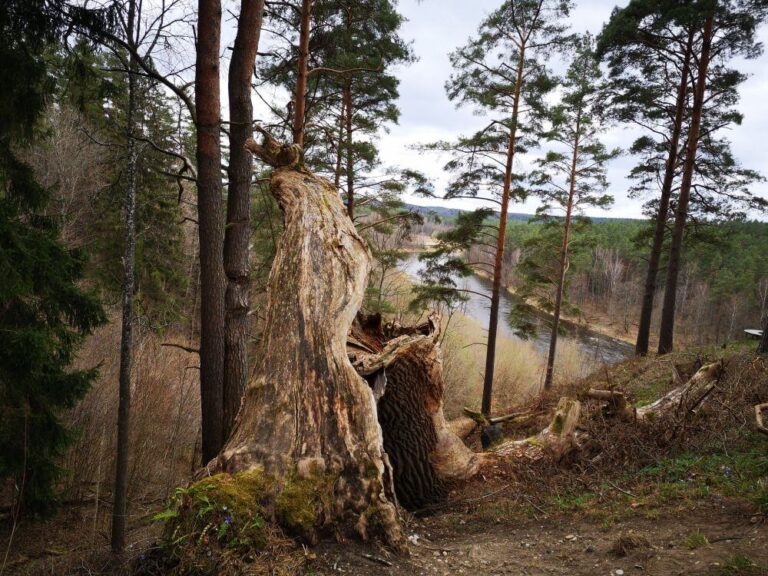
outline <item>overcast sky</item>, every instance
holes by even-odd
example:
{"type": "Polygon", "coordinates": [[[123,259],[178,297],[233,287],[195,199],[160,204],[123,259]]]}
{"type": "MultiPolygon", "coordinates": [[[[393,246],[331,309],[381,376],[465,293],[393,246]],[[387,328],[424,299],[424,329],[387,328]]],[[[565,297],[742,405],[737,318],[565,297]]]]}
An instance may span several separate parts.
{"type": "MultiPolygon", "coordinates": [[[[445,159],[433,154],[421,154],[408,148],[416,143],[455,138],[458,134],[470,134],[483,126],[483,119],[474,115],[471,109],[455,107],[445,96],[444,85],[451,71],[448,54],[474,34],[482,18],[499,5],[501,0],[399,0],[400,11],[408,20],[403,27],[402,36],[413,43],[413,49],[420,61],[399,69],[401,121],[379,140],[382,160],[389,165],[419,169],[434,179],[439,194],[450,177],[441,170],[445,159]]],[[[761,71],[768,62],[768,54],[754,61],[739,63],[739,69],[751,76],[741,87],[740,111],[745,115],[744,124],[733,128],[728,136],[732,141],[735,155],[744,166],[768,175],[768,73],[761,71]]],[[[610,191],[615,197],[614,207],[607,211],[597,210],[589,213],[594,216],[641,217],[641,201],[627,199],[626,191],[628,186],[625,176],[633,164],[632,158],[624,155],[609,166],[610,191]]],[[[609,16],[614,5],[625,5],[627,1],[595,0],[576,0],[577,6],[570,19],[573,31],[598,33],[609,16]]],[[[609,146],[629,147],[637,133],[627,128],[615,128],[606,133],[604,141],[609,146]]],[[[536,204],[532,201],[510,207],[513,212],[534,212],[536,204]]],[[[473,206],[471,202],[457,200],[446,204],[467,209],[473,206]]],[[[768,198],[768,185],[760,183],[753,190],[768,198]]],[[[768,30],[764,27],[760,32],[761,41],[768,42],[768,30]]],[[[420,204],[435,204],[423,199],[411,199],[420,204]]]]}

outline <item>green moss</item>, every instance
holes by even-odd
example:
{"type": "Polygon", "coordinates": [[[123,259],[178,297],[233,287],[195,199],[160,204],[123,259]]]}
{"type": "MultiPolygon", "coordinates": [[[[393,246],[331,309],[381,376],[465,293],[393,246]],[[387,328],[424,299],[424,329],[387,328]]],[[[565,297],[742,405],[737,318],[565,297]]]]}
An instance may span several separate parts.
{"type": "Polygon", "coordinates": [[[310,532],[321,524],[324,512],[329,512],[332,506],[333,494],[333,488],[336,478],[331,475],[324,474],[314,470],[308,476],[300,477],[295,474],[291,476],[275,499],[275,512],[279,525],[291,531],[295,530],[304,533],[310,532]]]}
{"type": "Polygon", "coordinates": [[[563,430],[564,426],[564,418],[562,414],[557,414],[553,419],[551,427],[551,431],[556,434],[561,434],[563,430]]]}
{"type": "Polygon", "coordinates": [[[188,555],[190,547],[217,548],[242,552],[258,551],[264,548],[267,542],[265,511],[264,505],[273,484],[272,480],[259,469],[233,475],[219,474],[202,480],[188,487],[177,490],[167,509],[155,518],[166,523],[163,538],[164,547],[173,558],[188,555]]]}

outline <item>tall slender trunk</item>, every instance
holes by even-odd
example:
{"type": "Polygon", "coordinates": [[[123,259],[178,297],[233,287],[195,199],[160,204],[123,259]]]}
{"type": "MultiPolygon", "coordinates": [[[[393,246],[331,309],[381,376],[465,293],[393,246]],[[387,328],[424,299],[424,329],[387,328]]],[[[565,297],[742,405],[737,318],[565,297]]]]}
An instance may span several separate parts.
{"type": "Polygon", "coordinates": [[[352,102],[351,79],[345,84],[344,93],[344,107],[346,111],[345,122],[346,146],[346,186],[347,198],[346,205],[348,214],[350,219],[354,220],[354,209],[355,205],[354,196],[354,158],[352,146],[353,144],[353,136],[352,117],[353,113],[352,102]]]}
{"type": "Polygon", "coordinates": [[[705,22],[701,52],[698,68],[698,75],[694,97],[691,121],[687,142],[683,176],[679,196],[671,242],[661,323],[659,346],[659,355],[673,351],[677,285],[683,245],[684,232],[686,224],[700,132],[713,34],[714,15],[710,15],[705,22]]]}
{"type": "Polygon", "coordinates": [[[302,0],[298,63],[298,72],[296,86],[293,125],[293,142],[304,148],[307,81],[311,16],[312,4],[312,0],[302,0]]]}
{"type": "Polygon", "coordinates": [[[557,288],[553,318],[553,322],[544,385],[544,389],[548,390],[552,388],[557,344],[566,273],[568,264],[568,253],[569,235],[573,210],[577,167],[579,152],[581,120],[581,113],[577,114],[576,129],[570,174],[570,185],[563,232],[563,237],[560,255],[557,288]]]}
{"type": "Polygon", "coordinates": [[[686,99],[687,101],[691,57],[693,48],[694,30],[690,29],[677,96],[675,115],[666,164],[659,205],[645,283],[635,351],[636,355],[643,356],[648,354],[651,321],[657,283],[658,273],[666,229],[675,171],[678,160],[678,153],[680,137],[682,132],[686,99]]]}
{"type": "Polygon", "coordinates": [[[496,345],[500,304],[503,259],[508,209],[510,200],[512,173],[515,152],[517,127],[525,58],[525,49],[523,46],[520,51],[514,96],[513,108],[508,142],[502,198],[500,219],[495,258],[488,336],[481,411],[487,418],[491,411],[495,363],[496,345]]]}
{"type": "MultiPolygon", "coordinates": [[[[136,213],[137,179],[137,153],[135,135],[136,128],[137,86],[137,77],[138,67],[134,57],[130,54],[128,76],[128,103],[126,128],[127,144],[127,157],[125,211],[125,242],[123,260],[122,319],[119,378],[119,397],[117,431],[117,449],[113,506],[111,543],[112,551],[117,554],[122,554],[125,548],[127,501],[127,488],[131,393],[131,375],[133,360],[133,315],[135,284],[136,213]]],[[[131,46],[135,45],[136,0],[129,0],[128,7],[127,40],[131,46]]]]}
{"type": "Polygon", "coordinates": [[[198,223],[200,258],[201,306],[200,344],[202,431],[202,457],[205,462],[215,457],[223,445],[224,316],[225,277],[223,266],[223,242],[224,238],[220,138],[221,119],[220,114],[220,60],[221,0],[198,0],[198,33],[195,86],[197,111],[198,223]]]}
{"type": "Polygon", "coordinates": [[[338,141],[336,153],[336,160],[334,176],[334,184],[337,189],[339,189],[341,184],[341,177],[342,165],[343,151],[345,139],[346,109],[344,98],[342,96],[342,105],[339,118],[339,126],[338,141]]]}
{"type": "Polygon", "coordinates": [[[251,80],[259,42],[265,0],[242,0],[239,21],[230,64],[228,84],[230,115],[230,153],[228,173],[227,223],[224,240],[224,269],[227,279],[225,298],[225,348],[223,394],[223,439],[227,438],[234,422],[247,383],[248,371],[248,337],[249,283],[250,194],[253,166],[252,155],[245,148],[245,142],[253,136],[253,111],[251,99],[251,80]]]}

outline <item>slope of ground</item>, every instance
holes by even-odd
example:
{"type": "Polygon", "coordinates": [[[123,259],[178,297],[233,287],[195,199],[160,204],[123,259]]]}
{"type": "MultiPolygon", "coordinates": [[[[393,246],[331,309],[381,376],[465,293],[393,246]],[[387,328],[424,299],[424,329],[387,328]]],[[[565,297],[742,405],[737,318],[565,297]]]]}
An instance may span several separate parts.
{"type": "MultiPolygon", "coordinates": [[[[557,465],[547,462],[501,463],[466,485],[455,486],[447,503],[414,517],[406,514],[403,519],[411,544],[411,558],[392,557],[386,550],[353,542],[321,545],[311,550],[297,547],[292,555],[240,566],[235,574],[356,574],[599,575],[768,575],[768,440],[754,432],[751,404],[768,401],[768,366],[749,351],[707,350],[625,362],[577,382],[558,392],[576,396],[591,387],[623,390],[635,405],[646,404],[674,387],[673,367],[684,371],[687,363],[723,360],[726,371],[713,396],[713,405],[663,442],[652,436],[659,431],[602,418],[599,407],[587,407],[583,429],[597,435],[603,457],[579,456],[557,465]]],[[[126,574],[110,562],[107,533],[92,530],[93,520],[87,508],[71,507],[47,523],[27,521],[18,527],[2,574],[126,574]]],[[[160,528],[150,520],[157,504],[136,517],[133,525],[131,559],[150,554],[160,528]]],[[[525,437],[540,427],[557,395],[540,401],[541,420],[505,429],[510,437],[525,437]]],[[[0,551],[6,552],[10,526],[0,531],[0,551]]],[[[145,574],[156,574],[140,562],[145,574]]]]}

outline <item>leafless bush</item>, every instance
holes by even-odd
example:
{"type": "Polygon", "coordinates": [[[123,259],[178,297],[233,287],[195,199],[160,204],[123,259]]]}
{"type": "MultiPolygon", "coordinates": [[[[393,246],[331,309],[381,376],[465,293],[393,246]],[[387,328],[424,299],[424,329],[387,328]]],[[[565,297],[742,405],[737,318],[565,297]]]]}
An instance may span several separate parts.
{"type": "MultiPolygon", "coordinates": [[[[133,378],[129,481],[129,497],[134,500],[166,498],[172,489],[188,478],[197,461],[196,453],[199,428],[199,376],[197,356],[177,348],[161,346],[163,339],[174,340],[173,335],[163,338],[152,332],[138,329],[133,378]]],[[[70,472],[63,486],[65,498],[77,501],[86,501],[110,492],[114,471],[118,385],[120,322],[112,322],[88,340],[81,353],[78,363],[84,366],[100,365],[100,376],[84,400],[68,414],[67,420],[79,433],[77,442],[71,447],[63,464],[70,472]]]]}

